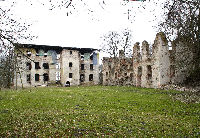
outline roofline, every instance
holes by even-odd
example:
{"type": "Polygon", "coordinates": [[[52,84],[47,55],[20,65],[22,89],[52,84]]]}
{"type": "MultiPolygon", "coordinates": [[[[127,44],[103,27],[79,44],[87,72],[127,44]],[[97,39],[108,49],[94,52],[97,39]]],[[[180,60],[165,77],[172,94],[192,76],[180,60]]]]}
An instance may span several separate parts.
{"type": "Polygon", "coordinates": [[[21,44],[17,43],[18,46],[22,48],[28,48],[41,49],[45,49],[50,50],[51,49],[61,51],[64,49],[73,50],[77,50],[81,52],[85,52],[83,51],[88,52],[92,52],[97,50],[98,52],[100,49],[87,48],[83,48],[71,47],[67,47],[57,46],[43,45],[29,44],[21,44]]]}

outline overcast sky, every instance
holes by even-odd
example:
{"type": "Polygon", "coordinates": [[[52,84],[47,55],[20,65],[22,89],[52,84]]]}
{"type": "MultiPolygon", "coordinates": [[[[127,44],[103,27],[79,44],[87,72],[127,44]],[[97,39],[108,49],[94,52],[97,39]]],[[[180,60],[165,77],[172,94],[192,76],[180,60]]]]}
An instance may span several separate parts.
{"type": "MultiPolygon", "coordinates": [[[[107,33],[109,31],[121,31],[127,28],[131,29],[133,32],[133,42],[141,42],[146,39],[148,42],[153,43],[155,36],[157,32],[152,26],[156,25],[159,20],[153,21],[155,19],[153,14],[161,17],[160,7],[158,4],[156,8],[156,6],[148,2],[144,2],[146,9],[138,8],[142,3],[142,2],[133,1],[128,3],[125,7],[121,5],[124,4],[123,0],[104,0],[104,4],[101,0],[85,0],[84,3],[77,0],[73,0],[75,3],[75,11],[72,6],[68,10],[64,7],[48,10],[51,9],[50,3],[45,3],[45,5],[42,5],[40,0],[34,0],[31,4],[25,0],[17,0],[15,5],[12,10],[15,17],[19,19],[23,22],[27,22],[33,25],[27,30],[39,38],[32,40],[25,43],[29,43],[40,44],[73,47],[79,47],[98,48],[101,43],[100,37],[107,33]],[[130,8],[130,19],[128,19],[127,12],[130,8]],[[150,13],[154,9],[156,11],[150,13]],[[69,13],[69,10],[72,12],[72,14],[69,13]]],[[[10,2],[6,1],[0,3],[8,4],[10,2]]]]}

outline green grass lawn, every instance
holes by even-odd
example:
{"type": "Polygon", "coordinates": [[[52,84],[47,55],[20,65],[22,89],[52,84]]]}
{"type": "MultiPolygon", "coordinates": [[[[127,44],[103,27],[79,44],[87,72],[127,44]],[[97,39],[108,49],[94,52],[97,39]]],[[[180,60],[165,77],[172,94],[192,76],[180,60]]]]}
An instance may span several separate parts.
{"type": "Polygon", "coordinates": [[[92,86],[90,87],[59,87],[37,88],[27,89],[15,91],[13,90],[0,91],[0,137],[25,137],[23,136],[34,137],[62,136],[85,137],[123,137],[125,136],[130,137],[134,136],[139,137],[162,137],[160,136],[169,137],[200,137],[200,103],[183,103],[173,99],[173,95],[182,92],[131,87],[111,86],[92,86]]]}

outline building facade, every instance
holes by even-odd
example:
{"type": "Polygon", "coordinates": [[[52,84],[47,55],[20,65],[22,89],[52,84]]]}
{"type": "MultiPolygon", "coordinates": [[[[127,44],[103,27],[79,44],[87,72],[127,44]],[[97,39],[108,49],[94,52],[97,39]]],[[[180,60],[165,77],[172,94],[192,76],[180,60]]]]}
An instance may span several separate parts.
{"type": "Polygon", "coordinates": [[[15,78],[14,85],[17,86],[22,86],[26,87],[31,86],[39,86],[43,85],[45,86],[50,85],[59,84],[63,86],[70,85],[97,85],[99,82],[99,52],[95,49],[86,48],[64,47],[54,46],[38,45],[24,44],[17,46],[21,48],[15,50],[17,55],[18,69],[15,74],[15,78]]]}

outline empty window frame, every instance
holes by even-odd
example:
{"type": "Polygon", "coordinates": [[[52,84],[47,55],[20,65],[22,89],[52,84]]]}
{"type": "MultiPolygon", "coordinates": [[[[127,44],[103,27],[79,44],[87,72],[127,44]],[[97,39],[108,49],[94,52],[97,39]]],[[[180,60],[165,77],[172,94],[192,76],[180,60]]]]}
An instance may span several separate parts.
{"type": "Polygon", "coordinates": [[[27,56],[31,57],[29,56],[31,56],[31,52],[29,51],[27,51],[27,56]]]}
{"type": "Polygon", "coordinates": [[[32,67],[30,62],[27,62],[26,65],[27,65],[27,69],[30,70],[31,70],[32,67]]]}
{"type": "Polygon", "coordinates": [[[35,74],[35,81],[39,81],[39,74],[35,74]]]}
{"type": "Polygon", "coordinates": [[[151,65],[147,65],[147,80],[151,80],[152,78],[152,69],[151,65]]]}
{"type": "Polygon", "coordinates": [[[90,57],[90,60],[93,60],[93,53],[90,57]]]}
{"type": "Polygon", "coordinates": [[[93,70],[93,64],[90,64],[90,70],[93,70]]]}
{"type": "Polygon", "coordinates": [[[27,82],[29,82],[30,84],[31,78],[31,74],[27,74],[27,82]]]}
{"type": "Polygon", "coordinates": [[[44,57],[47,57],[47,53],[44,53],[44,57]]]}
{"type": "Polygon", "coordinates": [[[74,54],[72,53],[74,52],[70,51],[70,55],[74,54]]]}
{"type": "Polygon", "coordinates": [[[49,64],[47,63],[43,63],[43,68],[45,69],[49,69],[49,64]]]}
{"type": "Polygon", "coordinates": [[[84,53],[81,53],[81,60],[84,60],[84,53]]]}
{"type": "Polygon", "coordinates": [[[84,70],[84,64],[81,64],[81,70],[84,70]]]}
{"type": "Polygon", "coordinates": [[[72,67],[72,62],[69,62],[69,67],[72,67]]]}
{"type": "Polygon", "coordinates": [[[108,72],[106,72],[106,77],[108,77],[108,72]]]}
{"type": "Polygon", "coordinates": [[[40,69],[39,62],[35,62],[35,69],[40,69]]]}
{"type": "Polygon", "coordinates": [[[73,77],[73,73],[69,73],[69,78],[72,78],[73,77]]]}
{"type": "Polygon", "coordinates": [[[82,74],[80,76],[80,81],[83,82],[85,81],[85,76],[86,75],[82,74]]]}
{"type": "Polygon", "coordinates": [[[127,76],[127,73],[125,71],[124,76],[127,76]]]}
{"type": "Polygon", "coordinates": [[[89,77],[89,81],[93,81],[93,74],[90,74],[89,77]]]}
{"type": "Polygon", "coordinates": [[[56,63],[56,69],[60,69],[60,63],[56,63]]]}
{"type": "Polygon", "coordinates": [[[49,81],[49,75],[46,73],[44,73],[43,76],[43,80],[45,81],[49,81]]]}
{"type": "Polygon", "coordinates": [[[130,81],[134,80],[133,79],[133,73],[130,73],[130,81]]]}
{"type": "Polygon", "coordinates": [[[56,81],[60,81],[60,72],[56,72],[56,81]]]}
{"type": "Polygon", "coordinates": [[[56,57],[56,59],[60,59],[60,54],[57,54],[56,57]]]}
{"type": "Polygon", "coordinates": [[[117,73],[116,71],[115,75],[115,79],[117,79],[118,78],[117,73]]]}

